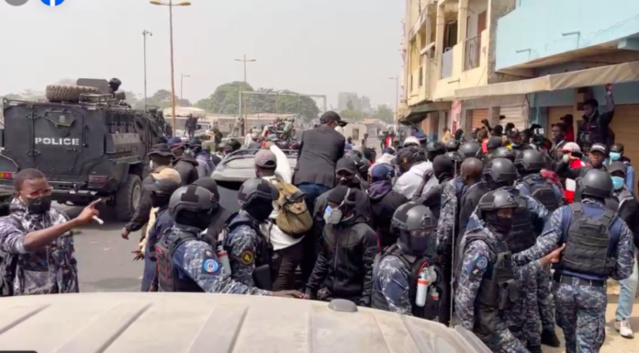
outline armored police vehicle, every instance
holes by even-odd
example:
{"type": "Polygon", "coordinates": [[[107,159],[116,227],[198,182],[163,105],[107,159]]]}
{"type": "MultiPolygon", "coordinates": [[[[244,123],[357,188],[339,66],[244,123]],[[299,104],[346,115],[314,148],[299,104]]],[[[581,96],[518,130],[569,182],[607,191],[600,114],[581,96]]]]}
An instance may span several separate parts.
{"type": "Polygon", "coordinates": [[[304,352],[329,353],[490,353],[489,349],[473,334],[460,327],[452,329],[435,322],[368,308],[357,307],[351,302],[337,299],[330,303],[306,300],[230,294],[192,293],[81,293],[74,294],[22,296],[3,298],[0,302],[0,348],[9,351],[32,351],[42,353],[91,353],[95,352],[108,353],[225,353],[230,352],[257,353],[283,353],[304,352]]]}
{"type": "Polygon", "coordinates": [[[44,172],[54,189],[53,199],[59,202],[84,205],[99,197],[105,198],[108,205],[113,206],[118,220],[128,220],[137,206],[141,192],[141,180],[148,172],[146,154],[164,132],[164,127],[158,123],[159,119],[151,112],[132,109],[125,101],[124,93],[118,90],[119,80],[78,79],[77,86],[48,85],[46,92],[47,101],[32,102],[3,99],[5,125],[0,136],[0,147],[4,148],[0,156],[0,188],[9,189],[13,187],[12,182],[13,174],[25,168],[36,168],[44,172]]]}

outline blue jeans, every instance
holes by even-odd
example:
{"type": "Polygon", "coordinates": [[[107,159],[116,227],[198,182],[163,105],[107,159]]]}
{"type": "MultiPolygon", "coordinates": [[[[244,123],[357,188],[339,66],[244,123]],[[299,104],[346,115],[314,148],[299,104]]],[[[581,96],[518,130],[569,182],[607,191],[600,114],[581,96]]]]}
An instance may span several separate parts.
{"type": "MultiPolygon", "coordinates": [[[[620,292],[618,300],[618,307],[616,311],[616,320],[629,319],[632,313],[633,303],[634,303],[637,290],[638,278],[639,277],[638,270],[638,266],[637,261],[635,261],[632,273],[626,280],[619,281],[620,285],[620,292]]],[[[637,253],[637,249],[635,249],[635,256],[637,253]]]]}
{"type": "Polygon", "coordinates": [[[305,200],[309,210],[313,215],[315,200],[322,194],[330,190],[331,188],[327,186],[319,184],[309,183],[302,183],[297,186],[301,191],[305,193],[305,200]]]}

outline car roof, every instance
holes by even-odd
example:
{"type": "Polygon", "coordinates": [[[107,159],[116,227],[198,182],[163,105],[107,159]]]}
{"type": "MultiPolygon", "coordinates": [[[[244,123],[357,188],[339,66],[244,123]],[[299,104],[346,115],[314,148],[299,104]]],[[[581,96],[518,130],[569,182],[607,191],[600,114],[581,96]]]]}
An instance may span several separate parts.
{"type": "Polygon", "coordinates": [[[0,346],[4,350],[29,350],[41,353],[58,352],[150,353],[161,352],[182,353],[244,352],[385,353],[457,353],[490,352],[475,336],[463,329],[450,329],[439,323],[378,310],[356,307],[350,302],[333,303],[294,299],[228,294],[188,293],[80,293],[10,297],[0,300],[0,346]],[[356,308],[356,312],[336,311],[345,303],[356,308]]]}
{"type": "MultiPolygon", "coordinates": [[[[217,181],[222,181],[243,182],[250,178],[255,177],[255,163],[254,156],[259,150],[240,149],[225,157],[217,166],[211,177],[217,181]]],[[[291,168],[295,167],[297,160],[297,156],[295,152],[286,150],[285,153],[287,155],[289,164],[291,168]]]]}

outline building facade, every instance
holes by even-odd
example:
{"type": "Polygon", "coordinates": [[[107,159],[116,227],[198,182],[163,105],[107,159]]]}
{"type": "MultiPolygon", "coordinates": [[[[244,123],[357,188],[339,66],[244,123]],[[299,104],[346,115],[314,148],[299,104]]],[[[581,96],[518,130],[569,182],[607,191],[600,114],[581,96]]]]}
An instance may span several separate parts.
{"type": "Polygon", "coordinates": [[[484,118],[494,124],[503,116],[502,125],[511,122],[521,129],[538,122],[549,131],[552,124],[565,114],[573,114],[575,123],[580,119],[583,100],[593,97],[600,101],[600,110],[605,110],[604,85],[611,82],[617,106],[612,124],[618,141],[626,144],[626,152],[639,160],[639,145],[630,147],[633,137],[639,137],[639,124],[631,125],[639,116],[639,68],[639,2],[635,0],[612,0],[605,2],[588,0],[408,0],[405,22],[405,93],[408,110],[401,119],[404,123],[417,125],[433,138],[445,127],[467,131],[480,126],[484,118]]]}

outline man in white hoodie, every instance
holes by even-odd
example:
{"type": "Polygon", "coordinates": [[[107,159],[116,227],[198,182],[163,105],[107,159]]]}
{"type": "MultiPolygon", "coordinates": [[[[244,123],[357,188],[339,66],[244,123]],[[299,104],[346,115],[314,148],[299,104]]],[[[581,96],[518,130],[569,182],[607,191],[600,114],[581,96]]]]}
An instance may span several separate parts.
{"type": "MultiPolygon", "coordinates": [[[[293,289],[295,286],[294,280],[295,270],[302,260],[304,247],[302,241],[304,235],[293,237],[283,232],[274,222],[280,212],[278,204],[274,201],[274,208],[268,220],[260,226],[263,233],[274,248],[275,258],[274,265],[279,268],[278,274],[273,284],[273,290],[293,289]]],[[[272,142],[268,141],[265,145],[266,149],[260,150],[255,156],[255,168],[257,177],[264,179],[272,183],[283,182],[290,184],[292,179],[292,171],[286,155],[272,142]]]]}
{"type": "Polygon", "coordinates": [[[376,159],[375,163],[370,166],[369,170],[372,170],[376,166],[380,164],[384,164],[391,165],[392,161],[395,157],[395,150],[391,147],[385,147],[382,154],[380,158],[376,159]]]}
{"type": "Polygon", "coordinates": [[[423,184],[421,192],[426,193],[432,187],[438,185],[437,179],[434,175],[431,162],[427,161],[426,155],[423,148],[415,146],[410,146],[402,149],[398,154],[396,161],[399,168],[400,175],[395,184],[393,190],[403,195],[410,200],[423,184]]]}

